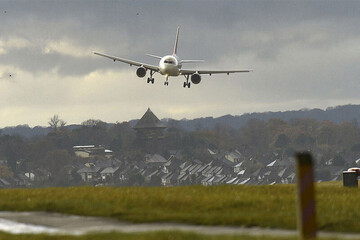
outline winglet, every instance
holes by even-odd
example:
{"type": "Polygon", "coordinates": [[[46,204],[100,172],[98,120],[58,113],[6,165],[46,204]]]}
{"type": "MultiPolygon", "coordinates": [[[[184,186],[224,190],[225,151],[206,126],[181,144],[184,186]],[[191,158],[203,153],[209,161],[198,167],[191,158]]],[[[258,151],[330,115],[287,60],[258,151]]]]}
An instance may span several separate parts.
{"type": "Polygon", "coordinates": [[[178,26],[176,36],[176,40],[175,41],[173,55],[176,55],[177,53],[178,39],[180,26],[178,26]]]}

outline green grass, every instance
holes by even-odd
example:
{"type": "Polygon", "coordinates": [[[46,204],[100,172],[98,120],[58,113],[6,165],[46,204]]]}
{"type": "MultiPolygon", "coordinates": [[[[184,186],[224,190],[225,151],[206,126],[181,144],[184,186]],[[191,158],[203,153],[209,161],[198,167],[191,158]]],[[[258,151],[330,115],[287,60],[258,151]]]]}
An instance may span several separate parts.
{"type": "MultiPolygon", "coordinates": [[[[81,236],[47,235],[34,235],[30,234],[14,235],[0,232],[0,240],[60,240],[64,239],[69,240],[130,240],[190,240],[188,239],[195,240],[280,240],[298,240],[298,237],[278,237],[256,236],[229,236],[225,235],[213,236],[203,235],[192,233],[188,233],[172,231],[167,232],[163,232],[141,233],[136,234],[118,233],[115,232],[109,233],[90,234],[81,236]]],[[[325,240],[334,240],[337,238],[318,238],[325,240]]]]}
{"type": "MultiPolygon", "coordinates": [[[[167,188],[163,187],[150,188],[142,187],[79,187],[32,189],[14,189],[0,190],[0,211],[44,211],[93,216],[111,217],[132,222],[178,222],[191,224],[212,225],[231,225],[254,226],[290,229],[296,229],[295,185],[276,185],[274,186],[226,186],[204,187],[200,186],[174,187],[167,188]]],[[[350,232],[360,232],[360,189],[343,188],[339,183],[326,183],[318,184],[316,189],[317,195],[318,224],[320,230],[350,232]]]]}

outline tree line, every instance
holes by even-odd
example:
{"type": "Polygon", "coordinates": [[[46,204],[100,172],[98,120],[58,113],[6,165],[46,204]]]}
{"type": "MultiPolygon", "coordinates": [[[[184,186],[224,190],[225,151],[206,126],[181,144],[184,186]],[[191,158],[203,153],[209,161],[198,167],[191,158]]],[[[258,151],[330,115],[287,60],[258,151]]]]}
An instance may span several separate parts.
{"type": "MultiPolygon", "coordinates": [[[[178,121],[172,120],[168,121],[163,144],[163,150],[159,153],[166,157],[169,150],[181,150],[184,158],[208,161],[208,149],[220,152],[237,149],[246,157],[256,159],[260,162],[266,163],[275,152],[280,158],[290,157],[295,151],[311,151],[316,157],[319,164],[325,164],[329,159],[333,159],[334,164],[343,165],[350,160],[355,160],[360,154],[360,128],[356,122],[346,122],[339,124],[328,121],[319,121],[312,119],[297,119],[286,121],[279,119],[271,119],[267,121],[255,119],[250,119],[242,128],[235,129],[223,124],[218,124],[209,129],[198,125],[194,131],[187,131],[181,127],[178,121]]],[[[72,147],[76,145],[102,145],[114,151],[114,156],[120,160],[133,161],[139,161],[143,159],[145,153],[137,142],[136,133],[128,122],[117,123],[110,125],[100,120],[89,119],[83,122],[80,127],[71,130],[65,127],[67,122],[56,115],[49,120],[50,132],[44,136],[37,136],[30,138],[25,138],[15,135],[5,135],[0,133],[0,160],[6,160],[6,165],[2,165],[0,169],[0,177],[8,177],[15,173],[42,167],[50,171],[54,182],[61,178],[63,167],[85,160],[75,157],[72,147]]]]}

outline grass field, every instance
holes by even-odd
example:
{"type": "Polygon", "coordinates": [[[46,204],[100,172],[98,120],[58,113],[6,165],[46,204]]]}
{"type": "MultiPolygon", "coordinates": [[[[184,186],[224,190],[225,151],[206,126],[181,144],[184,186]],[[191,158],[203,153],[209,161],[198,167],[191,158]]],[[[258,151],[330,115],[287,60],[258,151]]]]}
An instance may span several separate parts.
{"type": "MultiPolygon", "coordinates": [[[[200,186],[174,187],[167,188],[163,187],[150,188],[142,187],[79,187],[32,189],[12,189],[0,190],[0,211],[46,211],[81,215],[110,217],[133,222],[176,222],[207,225],[231,225],[254,226],[290,229],[296,229],[295,185],[276,185],[274,186],[226,186],[204,187],[200,186]]],[[[319,229],[329,231],[354,232],[360,232],[360,189],[343,188],[339,183],[322,183],[316,185],[318,218],[319,229]]]]}
{"type": "MultiPolygon", "coordinates": [[[[164,232],[144,233],[134,234],[116,233],[116,232],[101,234],[93,234],[81,236],[62,236],[40,235],[33,235],[29,234],[25,235],[15,235],[3,233],[0,232],[0,240],[60,240],[64,239],[69,240],[104,240],[102,239],[111,240],[191,240],[255,240],[298,240],[298,237],[273,237],[259,236],[255,237],[249,236],[209,236],[196,234],[192,233],[174,232],[170,231],[171,232],[164,232]]],[[[325,240],[335,240],[335,238],[319,238],[325,240]]]]}

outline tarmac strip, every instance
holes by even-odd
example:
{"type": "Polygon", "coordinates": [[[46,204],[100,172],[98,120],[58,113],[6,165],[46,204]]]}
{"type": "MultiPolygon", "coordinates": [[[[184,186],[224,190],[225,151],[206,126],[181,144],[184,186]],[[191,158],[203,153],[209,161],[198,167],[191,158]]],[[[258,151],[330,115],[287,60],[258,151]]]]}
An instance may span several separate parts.
{"type": "MultiPolygon", "coordinates": [[[[172,223],[148,223],[136,224],[117,221],[116,219],[95,217],[89,217],[43,212],[0,212],[0,231],[16,234],[38,234],[43,233],[47,234],[76,235],[80,235],[97,232],[109,232],[114,231],[128,233],[150,232],[157,231],[177,231],[192,232],[207,235],[241,235],[260,236],[264,235],[269,236],[280,236],[284,237],[297,235],[297,230],[290,230],[276,229],[252,227],[251,228],[230,226],[207,226],[191,225],[172,223]]],[[[326,237],[333,237],[341,239],[360,239],[360,234],[341,233],[323,232],[319,232],[319,236],[326,237]]]]}

